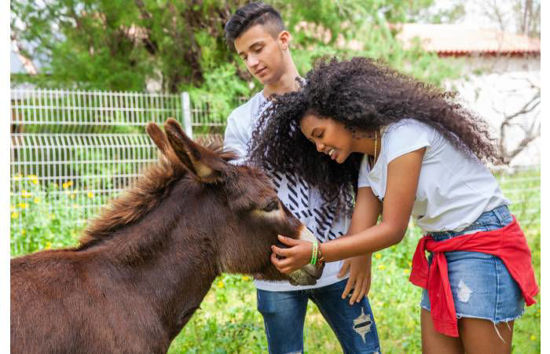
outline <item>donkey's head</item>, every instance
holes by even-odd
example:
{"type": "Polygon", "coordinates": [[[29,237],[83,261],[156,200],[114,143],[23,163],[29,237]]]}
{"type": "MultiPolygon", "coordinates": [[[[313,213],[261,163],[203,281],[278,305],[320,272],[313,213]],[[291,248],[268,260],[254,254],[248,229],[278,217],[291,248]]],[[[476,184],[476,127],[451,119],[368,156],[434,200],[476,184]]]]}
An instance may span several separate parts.
{"type": "MultiPolygon", "coordinates": [[[[250,167],[233,165],[227,162],[232,158],[229,154],[210,150],[190,140],[175,120],[169,118],[164,125],[165,134],[155,123],[148,123],[147,132],[165,157],[171,164],[175,171],[180,171],[183,177],[175,184],[171,193],[175,195],[182,194],[181,203],[185,203],[186,212],[181,217],[195,220],[179,220],[181,233],[195,233],[200,235],[198,242],[208,243],[215,250],[214,255],[218,270],[231,273],[248,273],[264,279],[288,279],[287,276],[277,271],[270,261],[271,245],[278,243],[277,234],[283,234],[293,238],[299,238],[313,241],[314,237],[280,202],[267,176],[259,170],[250,167]]],[[[297,284],[314,284],[322,273],[322,269],[309,265],[289,275],[291,282],[297,284]]],[[[180,237],[189,239],[185,234],[180,237]]]]}

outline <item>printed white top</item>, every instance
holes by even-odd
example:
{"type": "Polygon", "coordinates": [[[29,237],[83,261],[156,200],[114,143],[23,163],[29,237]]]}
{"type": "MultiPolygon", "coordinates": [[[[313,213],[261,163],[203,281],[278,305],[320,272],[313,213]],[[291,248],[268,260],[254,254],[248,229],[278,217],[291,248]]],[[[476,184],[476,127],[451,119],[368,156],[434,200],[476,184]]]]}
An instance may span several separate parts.
{"type": "MultiPolygon", "coordinates": [[[[336,238],[346,233],[349,227],[350,221],[348,217],[335,218],[335,208],[323,201],[318,189],[309,187],[303,179],[296,175],[285,175],[276,171],[267,171],[276,187],[278,195],[283,204],[317,237],[320,242],[336,238]]],[[[246,103],[235,109],[229,116],[224,141],[224,147],[237,153],[240,158],[233,163],[245,164],[248,155],[253,131],[262,112],[271,103],[264,97],[263,92],[259,92],[246,103]]],[[[256,287],[263,290],[274,291],[286,291],[310,289],[329,285],[346,278],[338,278],[337,275],[341,267],[342,261],[326,263],[322,277],[318,280],[316,285],[310,286],[294,286],[286,281],[276,281],[254,280],[256,287]]]]}

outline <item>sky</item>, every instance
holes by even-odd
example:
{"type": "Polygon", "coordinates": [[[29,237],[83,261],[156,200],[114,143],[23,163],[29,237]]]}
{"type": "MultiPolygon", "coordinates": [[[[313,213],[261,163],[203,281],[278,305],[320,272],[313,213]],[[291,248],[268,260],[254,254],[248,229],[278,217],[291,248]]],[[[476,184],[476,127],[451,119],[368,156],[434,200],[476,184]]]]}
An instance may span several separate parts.
{"type": "MultiPolygon", "coordinates": [[[[495,0],[463,0],[462,2],[465,7],[465,17],[456,22],[459,23],[478,27],[489,28],[499,28],[498,22],[493,21],[485,14],[485,10],[489,4],[497,1],[495,0]]],[[[508,25],[513,31],[513,20],[512,16],[513,12],[512,5],[512,1],[508,0],[498,0],[498,6],[505,15],[505,19],[508,25]]],[[[453,5],[457,3],[457,0],[436,0],[434,4],[434,9],[450,9],[453,5]]]]}

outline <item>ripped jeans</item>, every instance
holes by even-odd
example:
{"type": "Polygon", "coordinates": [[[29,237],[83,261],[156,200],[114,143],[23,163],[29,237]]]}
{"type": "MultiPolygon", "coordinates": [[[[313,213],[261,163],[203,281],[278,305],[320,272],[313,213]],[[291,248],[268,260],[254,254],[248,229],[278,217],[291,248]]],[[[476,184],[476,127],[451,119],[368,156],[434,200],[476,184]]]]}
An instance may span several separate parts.
{"type": "Polygon", "coordinates": [[[264,319],[265,330],[267,337],[269,349],[269,353],[281,354],[286,353],[302,353],[304,349],[303,340],[304,324],[308,300],[310,299],[315,303],[326,320],[333,330],[341,345],[344,353],[376,353],[380,352],[379,340],[373,315],[367,297],[352,306],[349,305],[349,297],[343,300],[341,296],[347,283],[347,279],[324,287],[306,290],[280,292],[257,290],[257,297],[258,309],[264,319]]]}

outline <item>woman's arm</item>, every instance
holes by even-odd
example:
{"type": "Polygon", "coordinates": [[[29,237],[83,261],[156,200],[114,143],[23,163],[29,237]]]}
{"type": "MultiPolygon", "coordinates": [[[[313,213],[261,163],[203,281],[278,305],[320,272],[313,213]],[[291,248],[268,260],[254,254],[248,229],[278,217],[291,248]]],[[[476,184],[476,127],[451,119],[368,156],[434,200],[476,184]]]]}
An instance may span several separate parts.
{"type": "MultiPolygon", "coordinates": [[[[388,166],[387,184],[382,213],[382,222],[359,233],[321,244],[321,249],[326,261],[330,262],[368,253],[383,249],[400,242],[406,231],[414,202],[425,147],[401,156],[392,161],[388,166]]],[[[280,272],[288,273],[301,267],[308,263],[311,257],[312,248],[310,242],[295,240],[286,237],[280,236],[281,242],[293,247],[285,249],[272,246],[273,252],[271,259],[280,272]],[[285,257],[284,259],[276,259],[275,254],[285,257]]]]}
{"type": "MultiPolygon", "coordinates": [[[[353,257],[346,259],[343,264],[338,276],[343,277],[349,270],[349,277],[345,288],[342,294],[342,299],[345,299],[348,295],[353,290],[349,300],[350,305],[361,300],[369,292],[371,281],[371,269],[372,253],[353,257]]],[[[376,224],[379,215],[381,210],[381,204],[378,199],[373,195],[371,187],[363,187],[358,189],[355,205],[351,221],[350,227],[345,237],[356,234],[376,224]]]]}

